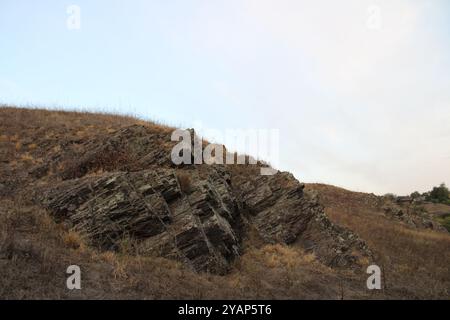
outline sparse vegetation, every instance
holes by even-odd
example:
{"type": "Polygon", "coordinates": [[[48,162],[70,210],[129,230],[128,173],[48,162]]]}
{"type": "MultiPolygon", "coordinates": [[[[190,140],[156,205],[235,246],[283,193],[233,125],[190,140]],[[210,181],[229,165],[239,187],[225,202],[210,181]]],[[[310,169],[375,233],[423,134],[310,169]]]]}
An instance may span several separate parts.
{"type": "Polygon", "coordinates": [[[437,218],[437,219],[450,233],[450,214],[440,217],[437,218]]]}
{"type": "MultiPolygon", "coordinates": [[[[90,246],[84,237],[53,217],[35,202],[42,185],[63,179],[61,173],[80,160],[74,156],[71,163],[63,161],[47,168],[46,156],[59,161],[62,154],[76,154],[90,138],[108,135],[134,124],[142,125],[156,133],[170,132],[170,128],[131,117],[90,113],[0,108],[0,154],[2,161],[0,165],[0,299],[73,298],[201,299],[234,298],[274,298],[283,299],[308,298],[312,299],[419,298],[448,299],[450,295],[449,254],[450,234],[415,228],[384,218],[376,197],[347,191],[329,186],[313,185],[306,188],[316,191],[330,218],[335,223],[349,228],[366,241],[376,257],[374,262],[381,265],[386,279],[384,290],[380,292],[368,292],[365,287],[367,276],[364,269],[353,271],[334,269],[325,266],[312,254],[298,245],[267,245],[250,232],[244,240],[245,252],[235,263],[229,274],[221,276],[204,273],[198,274],[179,263],[168,259],[141,255],[131,238],[124,236],[117,251],[100,251],[90,246]],[[68,291],[65,287],[65,271],[68,265],[79,264],[83,273],[83,291],[68,291]]],[[[99,170],[117,169],[126,163],[128,154],[121,161],[117,154],[104,154],[105,159],[88,168],[87,172],[94,175],[99,170]]],[[[187,174],[180,169],[178,179],[183,192],[189,192],[192,182],[187,174]]],[[[232,174],[245,174],[252,167],[235,165],[232,174]]],[[[448,217],[442,217],[443,224],[448,226],[448,217]]]]}
{"type": "Polygon", "coordinates": [[[384,195],[385,198],[390,200],[393,201],[398,197],[394,194],[392,193],[388,193],[384,195]]]}
{"type": "Polygon", "coordinates": [[[439,203],[450,204],[449,191],[444,182],[437,187],[434,187],[431,191],[427,196],[427,200],[432,202],[439,203]]]}
{"type": "Polygon", "coordinates": [[[417,199],[421,197],[421,195],[418,191],[414,191],[416,192],[411,193],[410,197],[413,199],[417,199]]]}
{"type": "Polygon", "coordinates": [[[383,266],[388,278],[388,292],[400,298],[423,298],[427,297],[442,298],[449,296],[450,280],[450,274],[447,267],[450,263],[450,255],[444,254],[450,247],[450,235],[446,233],[418,229],[394,222],[386,218],[381,212],[382,203],[374,196],[362,193],[356,193],[331,186],[312,184],[306,188],[318,191],[327,214],[333,222],[349,228],[366,240],[368,244],[377,254],[376,263],[383,266]]]}

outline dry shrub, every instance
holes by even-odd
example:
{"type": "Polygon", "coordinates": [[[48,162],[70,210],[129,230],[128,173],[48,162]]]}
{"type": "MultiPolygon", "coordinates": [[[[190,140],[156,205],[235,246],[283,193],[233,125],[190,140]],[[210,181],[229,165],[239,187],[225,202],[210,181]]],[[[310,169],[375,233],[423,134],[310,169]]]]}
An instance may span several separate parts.
{"type": "Polygon", "coordinates": [[[102,153],[96,154],[93,156],[80,159],[73,158],[59,164],[58,169],[62,171],[61,175],[63,179],[70,179],[82,177],[90,173],[99,172],[105,172],[126,169],[127,165],[133,162],[133,158],[131,152],[115,150],[113,151],[106,151],[102,153]]]}
{"type": "Polygon", "coordinates": [[[243,298],[271,298],[292,299],[309,297],[336,298],[336,295],[331,288],[336,286],[337,281],[333,271],[317,262],[313,254],[309,254],[298,248],[290,247],[286,245],[275,244],[273,245],[265,245],[259,249],[253,248],[248,248],[237,264],[238,271],[230,281],[238,286],[243,298]],[[321,278],[328,279],[328,283],[318,280],[321,278]]]}
{"type": "Polygon", "coordinates": [[[21,155],[20,158],[22,161],[27,162],[32,162],[34,159],[32,155],[31,156],[28,152],[26,153],[21,155]]]}
{"type": "Polygon", "coordinates": [[[265,269],[267,268],[274,269],[283,269],[289,271],[291,271],[302,266],[309,265],[318,264],[314,253],[305,253],[302,249],[280,244],[275,244],[271,245],[266,245],[259,249],[250,249],[248,254],[244,254],[242,261],[243,268],[258,264],[265,269]]]}
{"type": "Polygon", "coordinates": [[[293,268],[302,258],[297,251],[289,247],[278,244],[274,244],[276,245],[271,245],[263,247],[260,252],[263,259],[263,263],[267,266],[271,268],[281,268],[279,267],[293,268]]]}
{"type": "Polygon", "coordinates": [[[113,151],[108,151],[98,155],[97,156],[92,163],[91,168],[90,166],[89,171],[101,170],[106,171],[113,171],[118,169],[124,165],[131,163],[133,161],[131,153],[126,150],[115,150],[113,151]]]}
{"type": "Polygon", "coordinates": [[[85,242],[83,238],[79,233],[72,230],[67,231],[69,232],[63,232],[62,237],[63,241],[66,246],[66,247],[74,249],[85,250],[86,247],[85,242]]]}
{"type": "Polygon", "coordinates": [[[139,248],[138,241],[130,236],[126,234],[123,238],[118,241],[118,252],[123,255],[131,255],[138,256],[139,254],[139,248]]]}
{"type": "Polygon", "coordinates": [[[318,185],[311,185],[307,187],[318,190],[322,201],[325,206],[325,211],[332,221],[353,231],[366,241],[369,247],[376,255],[375,263],[382,267],[387,289],[385,293],[391,296],[399,298],[436,298],[441,299],[450,296],[450,274],[448,270],[450,263],[450,255],[446,254],[450,247],[450,234],[426,229],[417,229],[402,223],[393,221],[385,217],[377,198],[370,194],[356,193],[330,186],[318,185]]]}
{"type": "Polygon", "coordinates": [[[192,191],[191,181],[190,175],[188,173],[179,171],[181,172],[177,172],[177,178],[182,192],[187,194],[191,192],[192,191]]]}
{"type": "MultiPolygon", "coordinates": [[[[56,224],[48,214],[37,206],[22,201],[15,195],[17,202],[0,199],[0,298],[19,299],[62,299],[72,298],[143,299],[249,298],[282,299],[306,298],[310,299],[361,298],[367,297],[365,285],[366,274],[357,279],[328,268],[319,263],[314,256],[284,245],[265,245],[261,240],[259,249],[252,247],[256,243],[246,244],[245,252],[228,275],[222,276],[195,273],[178,262],[162,258],[136,256],[132,243],[124,241],[119,252],[99,252],[87,246],[83,251],[83,239],[63,226],[56,224]],[[79,264],[83,271],[83,286],[90,289],[69,293],[65,286],[65,270],[69,264],[79,264]],[[78,247],[75,251],[67,249],[78,247]]],[[[415,230],[382,218],[379,211],[373,210],[369,197],[337,190],[328,197],[327,212],[333,221],[348,227],[361,236],[378,255],[388,287],[385,291],[386,297],[401,298],[448,298],[450,285],[448,249],[450,245],[449,236],[431,231],[415,230]]],[[[163,125],[139,120],[134,117],[96,113],[0,108],[0,132],[9,134],[0,136],[2,147],[8,152],[8,165],[15,170],[21,168],[20,153],[16,152],[16,143],[27,141],[32,133],[38,148],[29,145],[28,151],[34,150],[36,158],[66,154],[71,150],[78,155],[90,138],[113,132],[134,124],[141,124],[159,134],[165,134],[173,129],[163,125]],[[45,150],[45,155],[38,153],[45,150]]],[[[74,177],[98,170],[113,170],[129,162],[128,154],[110,152],[84,162],[73,159],[74,177]]],[[[248,175],[259,174],[259,166],[229,165],[233,179],[245,179],[248,175]]],[[[189,192],[192,187],[188,171],[181,174],[178,179],[183,192],[189,192]]],[[[15,189],[29,192],[30,178],[14,184],[15,189]]],[[[72,163],[60,163],[53,170],[61,172],[72,163]]],[[[60,177],[49,176],[47,183],[51,184],[60,177]]]]}

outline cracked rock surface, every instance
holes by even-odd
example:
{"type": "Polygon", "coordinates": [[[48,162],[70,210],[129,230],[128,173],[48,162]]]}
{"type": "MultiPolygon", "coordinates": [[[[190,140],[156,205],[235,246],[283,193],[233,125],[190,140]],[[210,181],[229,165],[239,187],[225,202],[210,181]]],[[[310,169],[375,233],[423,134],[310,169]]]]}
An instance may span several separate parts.
{"type": "Polygon", "coordinates": [[[225,273],[244,250],[243,242],[250,228],[255,230],[264,243],[278,243],[298,245],[309,251],[314,252],[321,261],[332,267],[352,267],[358,265],[358,257],[372,255],[366,245],[354,233],[332,224],[314,195],[303,191],[304,186],[296,180],[292,174],[281,172],[271,176],[261,176],[258,169],[248,165],[201,165],[176,167],[167,160],[168,151],[154,146],[163,142],[170,146],[170,137],[149,135],[145,128],[136,124],[107,137],[103,143],[92,141],[83,146],[85,153],[63,171],[63,180],[40,193],[40,202],[49,209],[57,220],[63,221],[86,236],[93,245],[103,250],[116,250],[125,237],[135,242],[140,254],[163,256],[179,260],[196,271],[204,271],[221,274],[225,273]],[[89,169],[101,167],[105,154],[118,156],[118,162],[108,162],[106,171],[92,173],[89,169]]]}

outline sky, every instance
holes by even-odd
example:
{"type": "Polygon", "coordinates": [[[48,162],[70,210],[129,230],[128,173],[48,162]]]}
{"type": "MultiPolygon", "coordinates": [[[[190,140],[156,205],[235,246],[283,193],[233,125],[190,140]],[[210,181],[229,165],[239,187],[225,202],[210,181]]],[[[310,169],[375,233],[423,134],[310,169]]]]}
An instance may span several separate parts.
{"type": "Polygon", "coordinates": [[[300,181],[328,183],[356,191],[404,194],[417,190],[423,192],[442,182],[450,182],[450,2],[445,0],[327,0],[196,0],[62,1],[0,0],[0,103],[24,106],[92,110],[129,114],[179,127],[199,127],[219,130],[234,129],[277,129],[280,137],[278,169],[292,172],[300,181]]]}

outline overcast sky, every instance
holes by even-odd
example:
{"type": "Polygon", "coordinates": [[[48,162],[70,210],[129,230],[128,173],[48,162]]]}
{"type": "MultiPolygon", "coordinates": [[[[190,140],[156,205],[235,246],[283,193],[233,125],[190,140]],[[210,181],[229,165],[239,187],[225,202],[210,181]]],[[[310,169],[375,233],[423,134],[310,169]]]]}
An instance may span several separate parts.
{"type": "Polygon", "coordinates": [[[4,103],[69,108],[73,107],[134,114],[178,126],[189,127],[199,123],[208,128],[255,128],[280,129],[280,169],[293,172],[303,182],[325,182],[358,191],[405,194],[416,190],[425,191],[442,182],[450,183],[450,1],[358,0],[329,1],[319,0],[240,0],[120,1],[100,0],[78,1],[50,1],[0,0],[0,101],[4,103]],[[71,29],[75,26],[66,10],[71,4],[81,8],[80,29],[71,29]]]}

